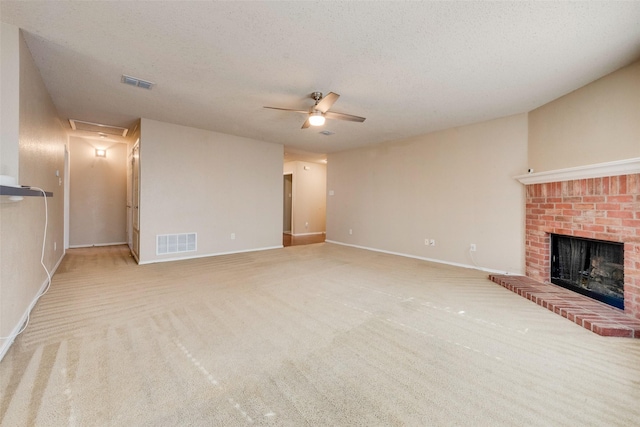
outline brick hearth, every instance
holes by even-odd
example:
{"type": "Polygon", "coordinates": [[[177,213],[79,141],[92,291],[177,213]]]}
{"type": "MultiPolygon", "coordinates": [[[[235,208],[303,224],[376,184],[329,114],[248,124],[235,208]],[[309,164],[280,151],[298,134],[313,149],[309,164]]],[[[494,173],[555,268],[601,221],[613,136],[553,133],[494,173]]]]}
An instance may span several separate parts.
{"type": "Polygon", "coordinates": [[[527,185],[526,224],[526,275],[535,281],[545,284],[550,282],[551,257],[550,252],[550,233],[624,243],[624,314],[640,319],[640,174],[626,175],[527,185]]]}
{"type": "Polygon", "coordinates": [[[593,332],[603,336],[610,336],[634,338],[640,338],[640,320],[627,315],[620,310],[609,306],[582,295],[552,284],[544,284],[524,276],[502,275],[489,275],[491,280],[529,300],[593,332]]]}

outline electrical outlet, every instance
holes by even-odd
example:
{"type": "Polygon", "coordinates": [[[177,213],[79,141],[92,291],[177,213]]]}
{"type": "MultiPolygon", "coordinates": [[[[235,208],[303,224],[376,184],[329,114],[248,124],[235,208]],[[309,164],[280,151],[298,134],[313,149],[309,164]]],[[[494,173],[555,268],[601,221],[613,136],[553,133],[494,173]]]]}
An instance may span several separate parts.
{"type": "Polygon", "coordinates": [[[305,222],[305,228],[308,228],[309,224],[308,222],[305,222]]]}
{"type": "Polygon", "coordinates": [[[470,244],[470,250],[471,252],[475,252],[476,250],[476,244],[472,244],[474,243],[470,244]]]}
{"type": "Polygon", "coordinates": [[[54,251],[57,251],[57,242],[54,242],[53,247],[54,251]]]}
{"type": "Polygon", "coordinates": [[[349,235],[352,235],[353,233],[352,229],[349,229],[349,235]]]}
{"type": "Polygon", "coordinates": [[[235,240],[236,236],[235,233],[231,233],[231,240],[235,240]]]}
{"type": "Polygon", "coordinates": [[[429,243],[429,239],[425,238],[424,241],[424,245],[427,245],[428,247],[429,243]]]}
{"type": "Polygon", "coordinates": [[[430,239],[429,242],[429,246],[435,246],[436,244],[436,243],[435,239],[430,239]]]}

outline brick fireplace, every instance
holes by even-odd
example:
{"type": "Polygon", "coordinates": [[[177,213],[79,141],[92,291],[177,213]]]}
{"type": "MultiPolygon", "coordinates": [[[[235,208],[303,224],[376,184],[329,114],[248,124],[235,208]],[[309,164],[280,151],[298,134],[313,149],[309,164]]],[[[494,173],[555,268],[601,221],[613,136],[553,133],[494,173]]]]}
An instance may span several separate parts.
{"type": "Polygon", "coordinates": [[[530,278],[543,283],[550,283],[551,259],[550,234],[554,234],[622,243],[624,250],[624,312],[640,320],[640,173],[622,175],[568,180],[560,180],[555,182],[533,183],[526,185],[526,240],[525,244],[526,274],[530,278]]]}

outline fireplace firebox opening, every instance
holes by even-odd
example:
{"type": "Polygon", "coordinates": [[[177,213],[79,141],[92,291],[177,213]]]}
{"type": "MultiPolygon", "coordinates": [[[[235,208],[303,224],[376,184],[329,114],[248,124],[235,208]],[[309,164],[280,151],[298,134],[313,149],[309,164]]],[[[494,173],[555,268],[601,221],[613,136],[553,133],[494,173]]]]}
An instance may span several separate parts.
{"type": "Polygon", "coordinates": [[[555,234],[551,234],[551,282],[555,284],[582,294],[620,309],[624,309],[624,247],[622,243],[595,240],[555,234]]]}

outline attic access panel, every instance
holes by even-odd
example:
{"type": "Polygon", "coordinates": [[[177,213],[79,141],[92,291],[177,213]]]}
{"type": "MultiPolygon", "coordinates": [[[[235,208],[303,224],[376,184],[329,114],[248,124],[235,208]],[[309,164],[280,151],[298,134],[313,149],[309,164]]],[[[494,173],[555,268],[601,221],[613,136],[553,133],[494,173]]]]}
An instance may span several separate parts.
{"type": "Polygon", "coordinates": [[[126,128],[102,124],[90,122],[82,121],[74,119],[69,119],[70,126],[74,130],[83,131],[106,134],[109,135],[115,135],[124,137],[128,134],[128,129],[126,128]]]}

